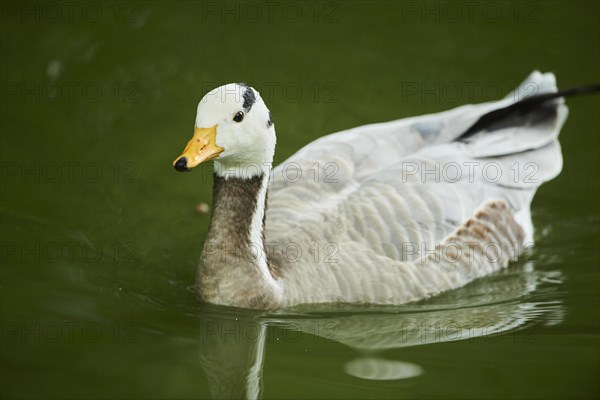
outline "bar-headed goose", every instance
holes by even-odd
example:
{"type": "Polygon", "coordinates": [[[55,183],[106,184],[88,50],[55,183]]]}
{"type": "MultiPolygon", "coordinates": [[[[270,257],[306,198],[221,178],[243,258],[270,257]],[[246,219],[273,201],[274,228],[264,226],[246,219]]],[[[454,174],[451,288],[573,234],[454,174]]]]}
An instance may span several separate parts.
{"type": "Polygon", "coordinates": [[[244,84],[229,84],[215,89],[204,96],[198,105],[194,135],[174,164],[177,171],[187,171],[205,161],[214,160],[213,208],[211,222],[198,268],[196,286],[200,300],[216,304],[259,309],[271,309],[310,303],[350,303],[399,304],[422,299],[462,285],[507,266],[534,238],[529,206],[537,188],[561,172],[562,160],[557,136],[568,114],[562,97],[583,89],[557,93],[554,74],[534,72],[512,93],[500,101],[459,107],[445,112],[364,126],[332,134],[311,142],[278,167],[271,169],[276,142],[275,123],[259,92],[244,84]]]}

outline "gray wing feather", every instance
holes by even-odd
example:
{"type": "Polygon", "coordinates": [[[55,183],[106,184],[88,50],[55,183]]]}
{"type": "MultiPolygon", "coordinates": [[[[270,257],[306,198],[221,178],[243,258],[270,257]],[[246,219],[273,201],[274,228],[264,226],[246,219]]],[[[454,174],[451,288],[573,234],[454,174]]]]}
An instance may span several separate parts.
{"type": "MultiPolygon", "coordinates": [[[[528,207],[537,187],[560,172],[562,161],[557,136],[567,114],[566,106],[559,101],[554,104],[555,114],[539,121],[532,119],[520,125],[511,124],[471,136],[467,142],[455,141],[484,114],[513,103],[535,84],[539,91],[556,91],[554,75],[534,72],[508,97],[497,102],[465,106],[437,114],[360,127],[326,136],[309,144],[273,171],[267,218],[267,240],[284,245],[293,243],[301,248],[299,257],[292,263],[284,254],[274,258],[285,268],[288,287],[305,301],[320,302],[324,299],[331,301],[402,302],[425,297],[442,289],[459,286],[476,277],[494,270],[496,266],[480,263],[447,271],[439,265],[417,268],[421,255],[412,246],[422,246],[430,250],[450,237],[490,199],[500,199],[506,203],[528,239],[533,235],[528,207]],[[514,179],[515,162],[521,166],[531,162],[536,170],[535,177],[514,179]],[[450,181],[446,177],[422,171],[441,171],[452,163],[459,164],[461,176],[450,181]],[[300,180],[285,179],[284,170],[291,163],[303,173],[300,180]],[[499,180],[488,180],[483,170],[491,163],[502,172],[499,180]],[[335,262],[325,259],[327,245],[333,246],[335,262]]],[[[518,228],[511,226],[511,217],[497,217],[494,223],[502,220],[509,228],[490,226],[502,240],[516,239],[518,228]]]]}

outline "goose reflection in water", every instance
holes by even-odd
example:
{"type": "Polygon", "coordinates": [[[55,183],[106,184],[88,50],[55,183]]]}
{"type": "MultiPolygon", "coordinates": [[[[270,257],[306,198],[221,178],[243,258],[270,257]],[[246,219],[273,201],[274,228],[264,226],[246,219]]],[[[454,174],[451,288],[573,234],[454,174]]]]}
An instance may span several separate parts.
{"type": "Polygon", "coordinates": [[[275,330],[268,327],[280,327],[281,340],[293,341],[304,333],[344,344],[356,350],[356,357],[339,367],[356,378],[376,380],[393,380],[414,378],[426,372],[417,360],[393,360],[385,357],[385,350],[464,340],[512,332],[517,335],[519,330],[536,324],[553,325],[562,322],[564,315],[563,305],[555,296],[562,279],[560,271],[536,271],[532,262],[527,262],[462,288],[422,302],[398,307],[352,308],[338,306],[333,314],[331,306],[298,307],[279,313],[252,312],[209,306],[203,311],[200,329],[200,361],[209,383],[212,398],[260,398],[263,384],[262,371],[267,344],[279,339],[269,334],[275,330]]]}

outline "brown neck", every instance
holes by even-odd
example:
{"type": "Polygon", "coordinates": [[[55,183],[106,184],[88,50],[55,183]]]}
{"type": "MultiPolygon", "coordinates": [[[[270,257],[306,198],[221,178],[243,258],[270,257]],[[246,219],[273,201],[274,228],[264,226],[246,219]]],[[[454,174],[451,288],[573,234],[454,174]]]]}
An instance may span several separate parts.
{"type": "MultiPolygon", "coordinates": [[[[265,208],[266,204],[258,204],[259,199],[264,179],[264,175],[257,176],[247,179],[235,177],[224,178],[215,174],[213,186],[213,211],[207,239],[216,243],[222,244],[226,243],[238,249],[250,249],[257,246],[263,247],[263,243],[253,243],[251,233],[253,218],[259,207],[265,208]]],[[[264,217],[262,229],[264,233],[264,217]]]]}
{"type": "Polygon", "coordinates": [[[277,298],[278,285],[269,265],[264,244],[264,221],[268,175],[262,174],[252,178],[230,177],[226,178],[215,174],[213,188],[213,211],[208,234],[204,245],[197,278],[197,289],[202,299],[213,303],[242,306],[251,308],[272,306],[277,298]]]}

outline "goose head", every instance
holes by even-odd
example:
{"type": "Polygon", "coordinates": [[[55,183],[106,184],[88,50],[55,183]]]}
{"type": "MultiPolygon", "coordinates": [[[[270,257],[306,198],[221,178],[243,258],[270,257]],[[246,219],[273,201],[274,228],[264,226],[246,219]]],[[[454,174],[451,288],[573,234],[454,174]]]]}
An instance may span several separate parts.
{"type": "Polygon", "coordinates": [[[173,165],[177,171],[189,171],[194,167],[200,164],[215,159],[215,173],[226,177],[243,175],[248,178],[261,173],[270,167],[273,157],[276,139],[274,125],[270,113],[258,91],[245,84],[238,84],[232,83],[217,88],[206,94],[198,104],[193,137],[187,144],[181,155],[174,160],[173,165]]]}

